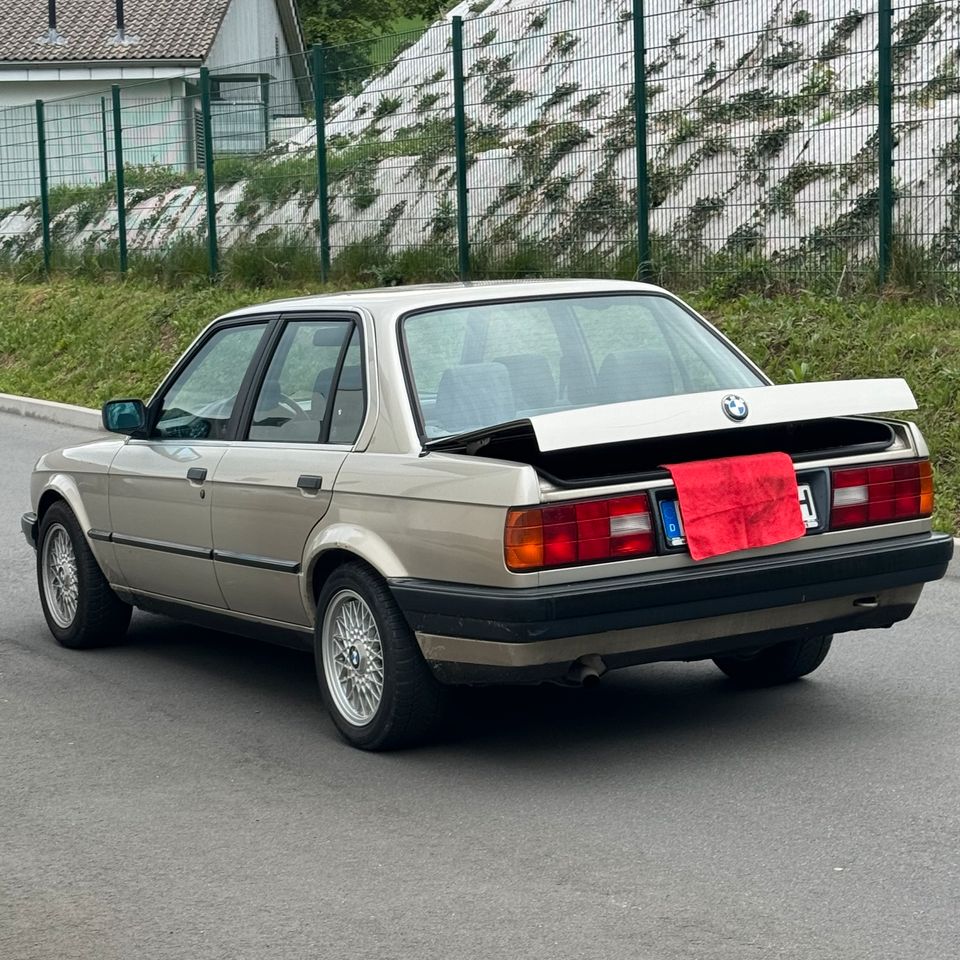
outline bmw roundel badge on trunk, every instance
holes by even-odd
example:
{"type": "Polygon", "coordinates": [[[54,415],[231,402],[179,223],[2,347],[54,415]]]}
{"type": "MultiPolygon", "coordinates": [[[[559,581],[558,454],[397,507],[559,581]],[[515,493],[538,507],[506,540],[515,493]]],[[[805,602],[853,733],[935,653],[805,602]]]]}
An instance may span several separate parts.
{"type": "Polygon", "coordinates": [[[749,411],[746,401],[741,397],[737,395],[730,394],[725,396],[721,402],[723,410],[728,418],[736,422],[742,422],[747,418],[749,411]]]}

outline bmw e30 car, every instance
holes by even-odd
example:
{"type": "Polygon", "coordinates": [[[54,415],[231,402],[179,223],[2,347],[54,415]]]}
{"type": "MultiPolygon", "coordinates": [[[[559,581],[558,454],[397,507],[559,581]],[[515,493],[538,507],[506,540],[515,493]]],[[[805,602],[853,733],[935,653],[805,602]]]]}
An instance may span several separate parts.
{"type": "Polygon", "coordinates": [[[450,685],[550,681],[589,684],[609,669],[657,661],[711,659],[738,684],[765,685],[794,680],[820,666],[836,633],[889,626],[910,616],[925,584],[945,574],[953,539],[930,531],[933,494],[927,446],[914,423],[873,415],[916,407],[902,379],[777,385],[694,310],[661,288],[637,283],[577,280],[397,288],[308,297],[237,310],[208,325],[148,400],[113,400],[103,407],[103,425],[113,436],[50,453],[36,465],[23,532],[36,550],[40,599],[51,633],[67,648],[117,643],[126,633],[133,607],[314,651],[322,698],[342,736],[359,748],[380,749],[414,742],[432,729],[450,685]],[[671,465],[733,462],[732,478],[712,497],[736,516],[746,474],[735,465],[774,455],[786,459],[790,500],[802,526],[789,539],[694,560],[683,523],[697,503],[683,504],[671,465]]]}

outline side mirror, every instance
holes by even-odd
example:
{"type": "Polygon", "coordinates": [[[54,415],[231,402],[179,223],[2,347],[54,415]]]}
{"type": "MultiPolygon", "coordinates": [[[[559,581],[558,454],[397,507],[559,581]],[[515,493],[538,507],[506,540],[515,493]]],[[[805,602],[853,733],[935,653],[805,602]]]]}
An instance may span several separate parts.
{"type": "Polygon", "coordinates": [[[142,401],[138,399],[110,400],[102,406],[102,420],[103,426],[106,431],[130,436],[143,435],[146,428],[147,416],[146,409],[142,401]]]}

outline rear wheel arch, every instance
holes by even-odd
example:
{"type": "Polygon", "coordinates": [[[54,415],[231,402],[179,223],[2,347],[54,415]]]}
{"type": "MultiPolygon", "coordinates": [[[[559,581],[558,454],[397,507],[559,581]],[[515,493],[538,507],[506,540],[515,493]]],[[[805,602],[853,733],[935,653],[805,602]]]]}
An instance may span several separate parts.
{"type": "Polygon", "coordinates": [[[361,562],[382,580],[408,575],[396,554],[380,536],[365,528],[345,523],[337,523],[324,528],[319,524],[307,542],[302,565],[301,594],[307,612],[315,611],[318,599],[325,583],[334,570],[348,562],[361,562]]]}
{"type": "Polygon", "coordinates": [[[311,566],[310,581],[311,598],[315,610],[319,598],[328,579],[339,568],[348,563],[360,563],[381,579],[385,579],[382,572],[357,553],[343,548],[333,548],[322,552],[316,558],[311,566]]]}

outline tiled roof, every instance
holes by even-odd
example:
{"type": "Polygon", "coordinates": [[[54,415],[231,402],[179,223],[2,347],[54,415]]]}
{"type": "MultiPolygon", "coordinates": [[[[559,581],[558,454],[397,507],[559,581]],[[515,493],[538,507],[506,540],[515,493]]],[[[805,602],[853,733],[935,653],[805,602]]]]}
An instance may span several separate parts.
{"type": "Polygon", "coordinates": [[[202,60],[208,53],[231,0],[124,0],[125,33],[128,38],[137,38],[137,42],[117,43],[116,10],[114,0],[57,0],[57,31],[66,42],[59,44],[46,43],[48,28],[46,0],[0,0],[0,61],[13,61],[202,60]]]}

